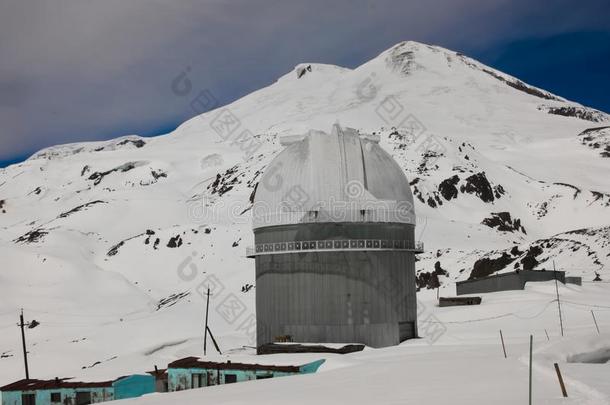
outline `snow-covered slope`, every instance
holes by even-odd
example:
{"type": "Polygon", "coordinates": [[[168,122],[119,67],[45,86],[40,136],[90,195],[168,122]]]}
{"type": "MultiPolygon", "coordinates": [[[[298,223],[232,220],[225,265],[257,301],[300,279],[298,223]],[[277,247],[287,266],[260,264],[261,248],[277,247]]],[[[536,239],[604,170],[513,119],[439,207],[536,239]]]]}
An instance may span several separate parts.
{"type": "MultiPolygon", "coordinates": [[[[245,247],[253,241],[250,225],[250,199],[262,171],[280,149],[279,136],[302,133],[310,129],[328,130],[336,123],[381,136],[381,143],[403,167],[416,197],[417,235],[427,246],[416,267],[421,274],[438,270],[445,293],[453,293],[453,281],[469,278],[478,260],[503,258],[499,272],[519,268],[551,268],[552,264],[590,282],[598,274],[607,281],[610,258],[610,161],[605,154],[609,116],[529,85],[457,53],[442,48],[406,41],[353,70],[321,64],[302,64],[276,82],[229,105],[198,115],[167,135],[155,138],[125,137],[113,141],[65,145],[45,149],[24,162],[0,171],[0,382],[21,377],[20,340],[15,323],[18,309],[23,307],[27,319],[36,319],[41,325],[27,331],[33,373],[40,377],[118,375],[164,365],[178,356],[198,354],[202,332],[203,290],[208,284],[218,286],[210,324],[226,350],[254,344],[247,322],[254,314],[254,263],[245,257],[245,247]],[[228,317],[220,308],[227,296],[240,302],[239,316],[228,317]]],[[[199,112],[215,106],[213,96],[205,88],[176,93],[187,107],[199,112]]],[[[426,289],[425,275],[419,286],[426,289]]]]}

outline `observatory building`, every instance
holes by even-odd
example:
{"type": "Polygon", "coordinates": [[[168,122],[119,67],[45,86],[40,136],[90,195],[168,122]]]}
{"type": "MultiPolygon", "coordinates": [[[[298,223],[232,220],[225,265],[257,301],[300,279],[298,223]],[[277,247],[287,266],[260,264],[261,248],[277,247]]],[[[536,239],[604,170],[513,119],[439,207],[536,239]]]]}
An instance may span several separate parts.
{"type": "Polygon", "coordinates": [[[256,189],[252,211],[255,246],[248,249],[247,256],[255,258],[256,282],[257,346],[287,339],[307,343],[362,343],[374,347],[390,346],[417,336],[415,269],[415,254],[424,250],[414,239],[415,218],[412,193],[406,176],[393,158],[379,146],[379,138],[335,125],[331,134],[312,130],[307,135],[284,137],[281,142],[285,147],[266,169],[256,189]]]}

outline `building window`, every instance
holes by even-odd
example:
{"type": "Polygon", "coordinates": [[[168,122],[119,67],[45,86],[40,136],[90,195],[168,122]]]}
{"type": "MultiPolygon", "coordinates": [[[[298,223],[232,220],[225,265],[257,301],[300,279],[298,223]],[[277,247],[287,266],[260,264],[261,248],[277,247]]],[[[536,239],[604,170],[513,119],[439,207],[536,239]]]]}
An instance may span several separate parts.
{"type": "Polygon", "coordinates": [[[59,392],[52,392],[50,395],[50,401],[53,403],[61,403],[61,393],[59,392]]]}
{"type": "Polygon", "coordinates": [[[233,383],[237,382],[237,379],[236,374],[225,374],[224,377],[225,384],[232,383],[233,383]]]}
{"type": "Polygon", "coordinates": [[[91,400],[91,393],[89,392],[76,392],[76,405],[87,405],[92,403],[91,400]]]}
{"type": "Polygon", "coordinates": [[[274,378],[272,374],[268,374],[266,375],[257,375],[256,378],[257,380],[262,379],[274,378]]]}
{"type": "Polygon", "coordinates": [[[35,405],[36,403],[35,398],[35,394],[22,394],[22,405],[35,405]]]}
{"type": "Polygon", "coordinates": [[[192,375],[192,379],[191,388],[197,388],[204,387],[204,374],[198,373],[193,373],[192,375]]]}

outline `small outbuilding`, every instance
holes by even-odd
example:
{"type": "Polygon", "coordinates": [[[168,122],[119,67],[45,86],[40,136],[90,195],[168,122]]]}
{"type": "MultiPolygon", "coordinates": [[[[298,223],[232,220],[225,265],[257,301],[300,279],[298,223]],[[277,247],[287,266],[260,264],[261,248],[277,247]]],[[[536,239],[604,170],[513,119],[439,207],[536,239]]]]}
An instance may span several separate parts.
{"type": "Polygon", "coordinates": [[[25,379],[0,387],[2,395],[2,405],[51,405],[55,404],[70,405],[83,405],[115,400],[139,397],[145,394],[155,392],[155,378],[150,375],[132,375],[120,377],[115,380],[97,382],[80,382],[72,381],[68,378],[56,378],[52,380],[25,379]]]}
{"type": "Polygon", "coordinates": [[[492,275],[485,277],[456,282],[456,287],[457,295],[486,293],[513,290],[523,290],[527,282],[542,282],[556,280],[564,284],[569,283],[578,285],[582,285],[582,279],[579,277],[566,276],[565,271],[537,270],[523,270],[492,275]]]}
{"type": "Polygon", "coordinates": [[[473,296],[475,297],[439,297],[439,307],[458,306],[480,305],[482,301],[482,297],[473,296]]]}
{"type": "Polygon", "coordinates": [[[202,361],[196,357],[189,357],[169,363],[167,371],[168,379],[168,388],[170,392],[245,381],[279,377],[291,375],[315,373],[326,360],[322,359],[301,366],[281,365],[266,365],[228,362],[214,362],[202,361]]]}

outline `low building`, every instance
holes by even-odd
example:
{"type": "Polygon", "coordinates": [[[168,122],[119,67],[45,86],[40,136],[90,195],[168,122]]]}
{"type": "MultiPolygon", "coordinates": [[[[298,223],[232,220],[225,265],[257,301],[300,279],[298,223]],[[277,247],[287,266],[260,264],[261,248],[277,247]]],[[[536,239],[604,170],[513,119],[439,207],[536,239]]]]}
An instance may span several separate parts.
{"type": "Polygon", "coordinates": [[[223,363],[203,361],[196,357],[189,357],[169,363],[167,371],[169,391],[178,391],[209,386],[253,380],[279,377],[291,375],[315,373],[325,360],[321,359],[301,366],[284,366],[236,363],[229,361],[223,363]]]}
{"type": "Polygon", "coordinates": [[[147,373],[151,375],[155,378],[156,392],[168,392],[168,378],[167,369],[158,369],[155,365],[155,371],[148,371],[147,373]]]}
{"type": "Polygon", "coordinates": [[[439,307],[458,306],[480,305],[482,301],[482,297],[476,297],[439,297],[439,307]]]}
{"type": "Polygon", "coordinates": [[[456,283],[456,289],[457,295],[487,293],[500,291],[517,290],[523,290],[527,282],[536,282],[557,280],[565,284],[566,283],[578,284],[580,277],[566,277],[565,271],[539,270],[523,270],[493,275],[476,279],[461,281],[456,283]]]}
{"type": "Polygon", "coordinates": [[[98,382],[79,382],[71,381],[67,378],[58,378],[51,380],[25,379],[0,387],[2,395],[2,405],[51,405],[55,404],[70,405],[84,405],[114,400],[138,397],[145,394],[155,392],[155,378],[150,375],[129,375],[114,380],[98,382]]]}
{"type": "Polygon", "coordinates": [[[582,277],[578,276],[566,276],[565,279],[565,283],[568,284],[572,284],[580,286],[582,286],[582,277]]]}

